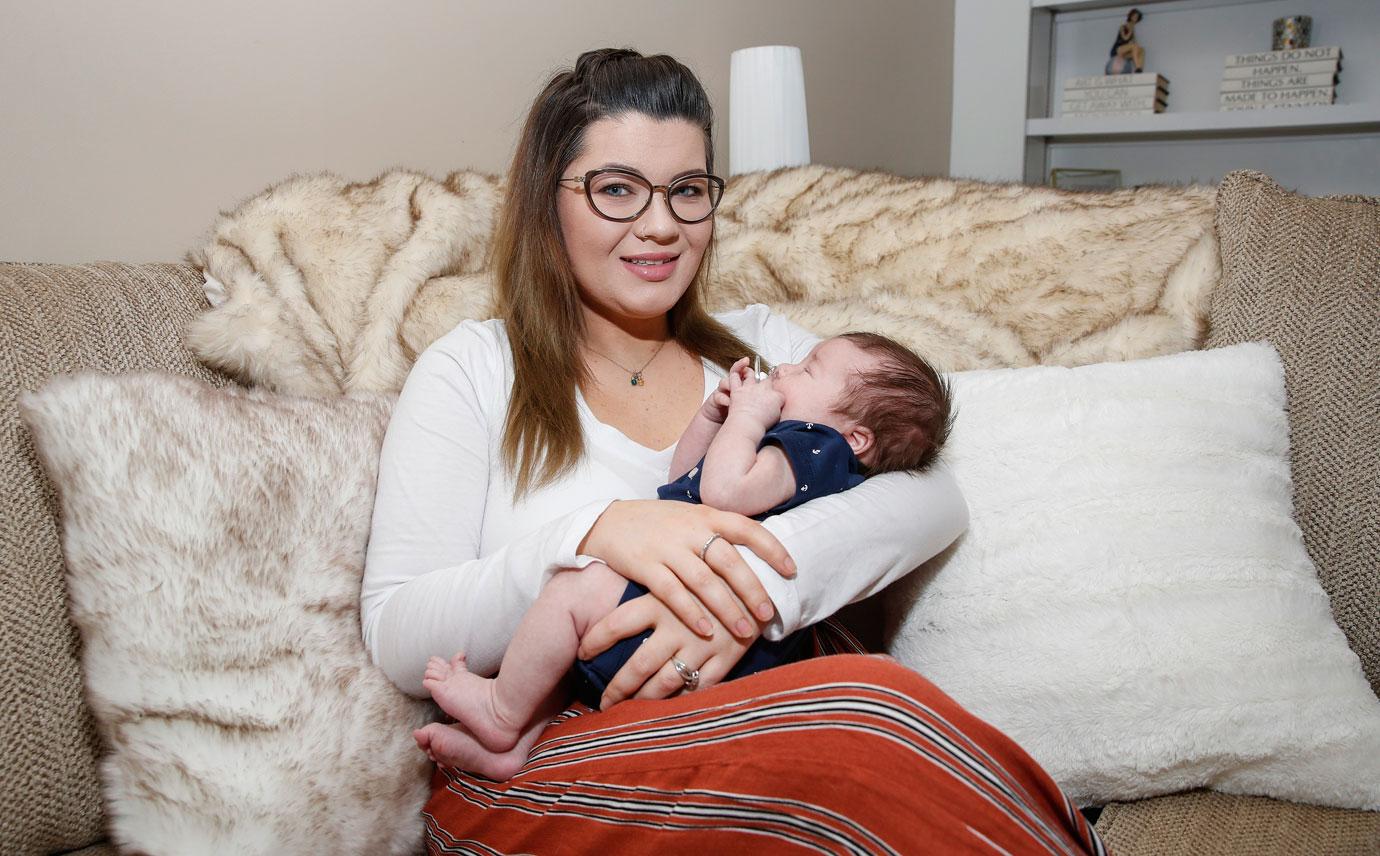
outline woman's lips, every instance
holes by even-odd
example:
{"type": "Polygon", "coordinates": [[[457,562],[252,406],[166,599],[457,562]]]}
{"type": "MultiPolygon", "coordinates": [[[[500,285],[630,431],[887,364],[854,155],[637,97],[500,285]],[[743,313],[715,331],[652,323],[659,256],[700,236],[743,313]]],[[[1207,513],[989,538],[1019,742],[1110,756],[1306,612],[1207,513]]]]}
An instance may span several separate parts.
{"type": "Polygon", "coordinates": [[[653,264],[639,264],[623,259],[619,259],[623,266],[645,281],[652,282],[659,282],[668,279],[674,272],[680,256],[670,259],[653,264]]]}

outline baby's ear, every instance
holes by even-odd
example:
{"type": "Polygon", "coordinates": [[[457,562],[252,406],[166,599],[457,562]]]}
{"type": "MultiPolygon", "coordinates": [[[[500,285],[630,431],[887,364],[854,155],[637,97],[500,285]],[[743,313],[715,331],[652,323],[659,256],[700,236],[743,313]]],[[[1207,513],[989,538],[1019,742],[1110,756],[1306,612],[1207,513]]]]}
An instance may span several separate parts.
{"type": "Polygon", "coordinates": [[[871,429],[861,425],[855,425],[843,433],[855,456],[862,461],[867,453],[872,449],[875,443],[875,435],[871,429]]]}

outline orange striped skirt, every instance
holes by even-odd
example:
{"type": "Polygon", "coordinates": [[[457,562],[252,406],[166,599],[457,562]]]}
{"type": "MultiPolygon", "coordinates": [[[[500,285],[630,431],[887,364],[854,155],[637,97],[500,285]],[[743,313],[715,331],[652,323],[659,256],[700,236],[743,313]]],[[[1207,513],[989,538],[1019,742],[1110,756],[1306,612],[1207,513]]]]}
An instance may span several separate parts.
{"type": "Polygon", "coordinates": [[[1047,774],[1007,736],[967,712],[926,679],[884,656],[839,655],[801,661],[669,700],[625,702],[604,713],[577,706],[553,720],[518,776],[503,784],[448,768],[438,768],[424,816],[429,853],[655,854],[818,853],[860,854],[989,853],[1106,853],[1095,833],[1047,774]]]}

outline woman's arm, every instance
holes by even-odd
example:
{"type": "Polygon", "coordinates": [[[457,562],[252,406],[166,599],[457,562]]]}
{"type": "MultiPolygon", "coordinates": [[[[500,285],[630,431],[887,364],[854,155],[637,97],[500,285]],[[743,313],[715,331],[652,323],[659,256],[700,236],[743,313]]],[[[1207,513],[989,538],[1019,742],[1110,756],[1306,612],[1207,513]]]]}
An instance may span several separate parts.
{"type": "Polygon", "coordinates": [[[580,504],[481,559],[481,531],[491,473],[491,425],[483,404],[484,377],[476,377],[471,368],[478,361],[501,358],[478,333],[466,331],[423,353],[410,373],[392,415],[380,457],[378,484],[361,594],[361,621],[365,641],[374,659],[394,683],[408,692],[422,696],[421,680],[427,658],[466,650],[472,670],[492,675],[520,619],[552,573],[560,567],[581,567],[592,559],[578,555],[578,544],[612,499],[580,504]]]}
{"type": "Polygon", "coordinates": [[[946,468],[939,466],[923,474],[889,473],[869,478],[863,484],[838,494],[821,497],[763,521],[763,525],[777,537],[797,562],[798,574],[793,580],[780,579],[747,549],[741,551],[777,607],[777,614],[764,630],[764,635],[774,640],[829,617],[845,605],[875,593],[945,549],[968,527],[968,508],[954,479],[946,468]]]}

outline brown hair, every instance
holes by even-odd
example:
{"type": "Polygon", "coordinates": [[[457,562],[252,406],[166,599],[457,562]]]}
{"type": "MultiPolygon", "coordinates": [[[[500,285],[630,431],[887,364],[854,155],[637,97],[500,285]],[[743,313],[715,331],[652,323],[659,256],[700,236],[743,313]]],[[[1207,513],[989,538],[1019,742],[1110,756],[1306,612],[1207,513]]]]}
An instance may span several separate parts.
{"type": "MultiPolygon", "coordinates": [[[[637,112],[658,120],[685,119],[703,130],[707,171],[713,171],[712,110],[707,94],[692,72],[672,56],[645,56],[627,49],[603,49],[582,53],[573,68],[557,73],[533,102],[517,145],[492,248],[498,315],[504,320],[514,363],[514,380],[501,449],[519,497],[571,470],[584,454],[584,440],[577,410],[576,388],[591,379],[577,349],[585,331],[578,290],[564,242],[556,205],[557,181],[583,150],[586,128],[601,119],[637,112]]],[[[754,351],[705,311],[700,298],[714,244],[712,236],[693,282],[668,314],[669,335],[688,351],[728,369],[735,360],[754,351]]]]}
{"type": "Polygon", "coordinates": [[[875,437],[873,459],[867,470],[869,475],[900,470],[923,471],[933,466],[952,428],[953,412],[949,383],[928,362],[903,345],[885,336],[868,332],[850,332],[841,335],[866,352],[880,358],[878,365],[868,371],[860,372],[837,407],[840,414],[872,430],[875,437]]]}

